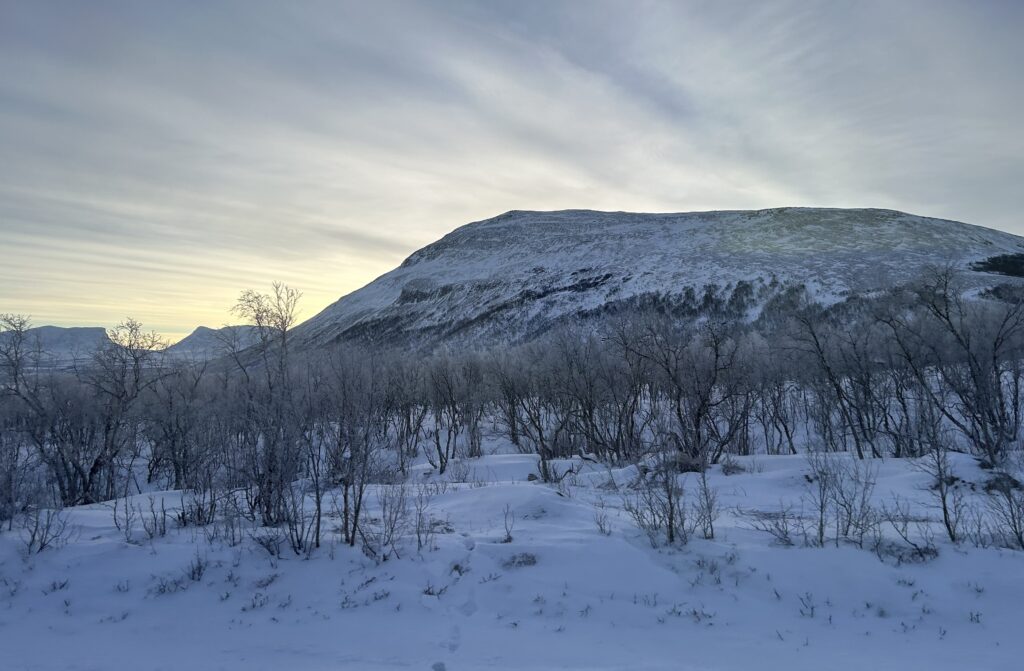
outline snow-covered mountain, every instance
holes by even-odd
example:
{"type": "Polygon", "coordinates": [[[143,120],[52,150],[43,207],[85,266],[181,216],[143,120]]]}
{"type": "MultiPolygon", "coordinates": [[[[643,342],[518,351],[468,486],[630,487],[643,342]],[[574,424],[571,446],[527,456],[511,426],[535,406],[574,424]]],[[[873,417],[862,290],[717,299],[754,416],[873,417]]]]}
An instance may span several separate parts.
{"type": "MultiPolygon", "coordinates": [[[[515,211],[461,227],[410,256],[401,266],[333,304],[298,328],[295,336],[310,346],[355,338],[387,341],[410,337],[428,341],[468,339],[520,340],[543,331],[564,318],[601,312],[647,300],[700,301],[709,284],[726,294],[745,280],[748,292],[765,294],[768,288],[804,284],[819,300],[837,299],[852,290],[867,291],[891,287],[914,278],[928,265],[950,263],[967,269],[974,260],[1024,252],[1024,238],[977,226],[880,209],[777,208],[767,210],[653,214],[575,210],[549,212],[515,211]]],[[[994,281],[995,276],[976,273],[979,278],[994,281]]]]}
{"type": "MultiPolygon", "coordinates": [[[[37,352],[43,365],[57,367],[69,367],[77,363],[84,363],[99,349],[111,343],[105,327],[62,327],[46,325],[26,330],[26,343],[30,351],[37,352]]],[[[230,346],[244,349],[256,343],[258,334],[255,326],[239,325],[214,329],[202,326],[198,327],[187,337],[160,352],[175,359],[185,359],[199,361],[217,358],[225,354],[230,346]]],[[[0,333],[0,343],[11,336],[7,333],[0,333]]]]}
{"type": "Polygon", "coordinates": [[[243,349],[256,343],[258,339],[258,332],[256,326],[236,325],[214,329],[200,325],[188,336],[164,350],[165,354],[175,357],[204,360],[218,357],[222,355],[232,347],[243,349]]]}
{"type": "MultiPolygon", "coordinates": [[[[40,361],[43,365],[61,367],[84,361],[100,348],[110,343],[106,330],[101,327],[62,327],[46,325],[28,329],[25,333],[28,350],[40,354],[40,361]]],[[[9,333],[0,333],[0,339],[9,338],[9,333]]]]}

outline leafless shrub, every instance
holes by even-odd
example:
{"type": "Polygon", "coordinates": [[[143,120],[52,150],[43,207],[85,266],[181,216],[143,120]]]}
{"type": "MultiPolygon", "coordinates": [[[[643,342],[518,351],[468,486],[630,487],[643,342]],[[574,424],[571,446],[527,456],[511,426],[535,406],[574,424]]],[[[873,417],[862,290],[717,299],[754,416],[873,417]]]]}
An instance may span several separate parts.
{"type": "Polygon", "coordinates": [[[261,609],[269,603],[269,597],[261,592],[256,592],[251,597],[249,603],[243,606],[241,610],[244,612],[248,612],[261,609]]]}
{"type": "Polygon", "coordinates": [[[731,454],[725,454],[720,463],[722,474],[728,476],[745,472],[747,469],[733,458],[731,454]]]}
{"type": "Polygon", "coordinates": [[[423,485],[432,497],[441,496],[447,493],[449,489],[449,482],[445,480],[439,480],[425,483],[423,485]]]}
{"type": "Polygon", "coordinates": [[[423,591],[423,594],[427,596],[431,596],[439,598],[447,591],[448,585],[439,588],[435,586],[429,581],[423,591]]]}
{"type": "Polygon", "coordinates": [[[236,499],[231,496],[227,496],[223,507],[223,511],[214,523],[203,527],[204,534],[208,543],[222,542],[230,547],[236,547],[241,544],[245,537],[249,522],[246,516],[239,509],[236,499]]]}
{"type": "Polygon", "coordinates": [[[409,523],[408,487],[404,484],[381,486],[376,490],[380,513],[380,517],[369,522],[362,531],[364,543],[364,552],[378,561],[386,561],[393,556],[398,558],[400,542],[407,530],[409,523]]]}
{"type": "Polygon", "coordinates": [[[201,581],[208,567],[209,563],[209,559],[201,555],[197,552],[185,570],[185,574],[190,581],[197,582],[201,581]]]}
{"type": "Polygon", "coordinates": [[[282,548],[286,540],[284,533],[279,528],[266,528],[262,530],[251,534],[252,539],[256,544],[264,549],[272,560],[280,558],[282,548]]]}
{"type": "Polygon", "coordinates": [[[468,462],[460,459],[455,461],[448,462],[447,471],[449,481],[453,483],[465,483],[470,481],[470,468],[468,462]]]}
{"type": "Polygon", "coordinates": [[[836,475],[832,479],[832,496],[834,504],[837,542],[840,537],[854,542],[863,549],[865,539],[870,538],[874,529],[878,526],[880,519],[878,512],[871,503],[871,499],[877,479],[877,468],[869,462],[860,459],[844,461],[836,470],[836,475]]]}
{"type": "Polygon", "coordinates": [[[684,503],[684,492],[674,472],[668,468],[659,468],[648,478],[641,479],[634,494],[623,496],[623,508],[632,518],[637,527],[647,535],[652,547],[658,547],[664,538],[670,544],[678,542],[685,544],[689,538],[690,529],[687,523],[686,507],[684,503]]]}
{"type": "Polygon", "coordinates": [[[421,553],[424,549],[431,550],[435,549],[435,529],[429,511],[433,496],[431,487],[420,483],[416,488],[416,492],[413,502],[414,528],[417,542],[417,551],[421,553]]]}
{"type": "Polygon", "coordinates": [[[57,580],[51,581],[50,585],[42,590],[44,595],[48,595],[58,591],[63,591],[69,586],[69,579],[65,578],[64,580],[57,580]]]}
{"type": "Polygon", "coordinates": [[[215,521],[218,501],[215,493],[212,489],[203,487],[198,489],[189,489],[182,495],[182,505],[177,517],[177,521],[180,527],[196,526],[203,527],[215,521]]]}
{"type": "Polygon", "coordinates": [[[966,513],[963,525],[964,531],[964,538],[974,546],[980,548],[987,548],[992,546],[994,542],[993,534],[987,512],[987,507],[971,505],[967,507],[966,513]]]}
{"type": "Polygon", "coordinates": [[[477,469],[474,468],[468,480],[471,489],[479,489],[487,486],[494,480],[489,480],[484,476],[480,475],[477,469]]]}
{"type": "Polygon", "coordinates": [[[957,544],[963,540],[964,533],[962,528],[969,513],[970,504],[955,474],[949,456],[949,438],[937,434],[928,453],[915,464],[934,479],[930,490],[942,517],[943,525],[950,542],[957,544]]]}
{"type": "Polygon", "coordinates": [[[504,517],[504,521],[505,535],[502,541],[504,543],[511,543],[513,539],[512,534],[515,524],[515,514],[510,505],[506,504],[503,511],[504,517]]]}
{"type": "Polygon", "coordinates": [[[699,473],[699,486],[697,500],[693,507],[694,525],[701,528],[704,539],[714,539],[714,524],[720,513],[716,491],[710,487],[707,477],[707,469],[699,473]]]}
{"type": "Polygon", "coordinates": [[[570,470],[562,474],[564,476],[555,480],[556,490],[559,495],[565,498],[573,498],[575,489],[578,485],[578,480],[576,476],[576,471],[570,470]]]}
{"type": "Polygon", "coordinates": [[[158,596],[167,595],[185,591],[189,588],[190,582],[187,575],[168,576],[154,576],[154,584],[150,591],[151,594],[158,596]]]}
{"type": "Polygon", "coordinates": [[[48,549],[61,547],[67,543],[72,533],[66,517],[61,510],[37,507],[30,510],[22,519],[21,536],[26,555],[38,554],[48,549]]]}
{"type": "Polygon", "coordinates": [[[879,510],[871,503],[877,477],[877,469],[871,462],[820,451],[814,451],[807,454],[808,471],[805,477],[805,486],[801,499],[802,509],[810,511],[810,523],[805,523],[801,514],[799,528],[804,540],[804,545],[812,547],[823,547],[830,539],[838,546],[841,541],[852,542],[862,549],[867,541],[876,537],[882,518],[879,510]],[[829,529],[835,533],[830,538],[829,529]]]}
{"type": "Polygon", "coordinates": [[[121,498],[115,498],[112,502],[112,517],[115,528],[121,533],[126,543],[130,544],[134,544],[134,528],[139,516],[139,511],[132,503],[127,495],[121,498]]]}
{"type": "Polygon", "coordinates": [[[537,563],[537,559],[534,554],[524,552],[515,554],[508,558],[502,565],[507,569],[518,568],[532,566],[537,563]]]}
{"type": "Polygon", "coordinates": [[[159,510],[157,510],[155,497],[149,496],[148,515],[142,515],[142,521],[143,527],[148,539],[152,540],[157,537],[162,537],[166,536],[167,530],[167,522],[168,516],[163,499],[161,496],[159,510]]]}
{"type": "Polygon", "coordinates": [[[753,529],[767,533],[780,545],[789,547],[794,545],[794,537],[803,532],[803,523],[798,514],[794,514],[792,505],[780,502],[780,507],[778,511],[755,511],[745,512],[740,509],[739,514],[748,520],[749,526],[753,529]]]}
{"type": "Polygon", "coordinates": [[[602,535],[609,536],[612,532],[611,525],[605,502],[603,498],[599,498],[595,506],[594,518],[595,524],[598,530],[602,535]]]}
{"type": "Polygon", "coordinates": [[[801,616],[813,619],[815,617],[816,607],[815,601],[812,593],[808,592],[803,595],[799,596],[800,607],[799,610],[801,616]]]}
{"type": "Polygon", "coordinates": [[[259,590],[265,590],[279,578],[279,573],[272,573],[254,581],[255,588],[259,590]]]}
{"type": "Polygon", "coordinates": [[[901,562],[909,560],[921,562],[930,560],[938,556],[938,550],[933,541],[933,535],[931,529],[931,520],[927,518],[913,515],[909,501],[903,499],[897,495],[893,495],[892,505],[882,505],[882,517],[896,533],[910,553],[888,548],[879,535],[876,543],[875,550],[881,556],[887,549],[896,555],[897,560],[901,562]]]}
{"type": "Polygon", "coordinates": [[[298,482],[284,488],[283,507],[283,516],[289,544],[293,552],[297,555],[305,554],[307,558],[311,556],[316,546],[316,534],[318,522],[318,516],[306,508],[307,490],[305,483],[298,482]]]}
{"type": "Polygon", "coordinates": [[[1020,550],[1024,550],[1024,492],[1011,484],[1004,483],[992,488],[988,491],[987,506],[991,523],[991,530],[994,541],[1002,546],[1020,550]]]}
{"type": "Polygon", "coordinates": [[[814,524],[804,529],[805,545],[820,547],[824,546],[826,539],[826,533],[829,523],[832,500],[832,493],[835,481],[838,475],[834,457],[828,453],[811,451],[807,455],[807,461],[809,468],[809,473],[805,476],[806,482],[805,489],[802,500],[805,504],[814,514],[814,524]]]}

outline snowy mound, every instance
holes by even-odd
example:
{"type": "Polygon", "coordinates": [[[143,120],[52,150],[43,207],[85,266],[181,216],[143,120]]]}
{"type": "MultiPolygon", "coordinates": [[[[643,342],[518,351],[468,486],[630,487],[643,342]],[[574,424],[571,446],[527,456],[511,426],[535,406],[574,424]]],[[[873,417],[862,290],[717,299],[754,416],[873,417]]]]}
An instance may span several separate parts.
{"type": "Polygon", "coordinates": [[[669,299],[700,295],[710,285],[727,291],[746,281],[754,287],[805,285],[818,299],[836,299],[849,292],[889,288],[911,279],[928,265],[950,263],[967,269],[972,261],[1024,251],[1024,238],[962,223],[876,209],[783,208],[757,211],[725,211],[672,214],[640,214],[575,210],[552,212],[514,211],[460,228],[410,256],[400,267],[343,298],[300,327],[297,335],[312,346],[348,338],[371,338],[379,341],[411,336],[434,341],[453,338],[519,340],[544,331],[560,320],[652,297],[669,299]]]}

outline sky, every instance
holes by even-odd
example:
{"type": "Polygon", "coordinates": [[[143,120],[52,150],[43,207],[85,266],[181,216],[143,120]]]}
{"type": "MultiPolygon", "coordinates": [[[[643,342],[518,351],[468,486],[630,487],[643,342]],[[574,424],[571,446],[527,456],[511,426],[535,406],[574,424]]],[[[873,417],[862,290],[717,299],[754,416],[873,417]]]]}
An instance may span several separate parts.
{"type": "Polygon", "coordinates": [[[267,289],[276,279],[302,290],[304,319],[398,265],[409,254],[462,224],[516,209],[584,208],[635,211],[684,211],[788,206],[883,207],[1024,233],[1020,202],[1024,187],[1024,2],[842,2],[702,2],[584,1],[460,2],[50,1],[0,0],[0,311],[30,314],[35,324],[111,326],[129,316],[175,341],[197,326],[233,323],[230,308],[243,288],[267,289]]]}

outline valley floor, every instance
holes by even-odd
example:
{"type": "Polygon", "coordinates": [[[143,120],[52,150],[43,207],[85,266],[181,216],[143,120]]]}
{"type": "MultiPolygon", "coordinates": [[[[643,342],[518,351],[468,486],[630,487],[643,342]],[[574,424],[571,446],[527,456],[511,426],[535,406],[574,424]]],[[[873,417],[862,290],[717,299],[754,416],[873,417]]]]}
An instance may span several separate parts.
{"type": "MultiPolygon", "coordinates": [[[[781,547],[751,524],[753,512],[777,510],[784,501],[797,501],[806,483],[804,457],[762,457],[738,461],[746,471],[726,476],[716,467],[710,477],[723,509],[713,541],[695,535],[686,546],[655,549],[622,510],[621,495],[636,469],[611,470],[588,463],[560,488],[526,480],[537,467],[533,456],[495,454],[457,468],[463,481],[436,486],[430,512],[441,520],[435,551],[416,552],[415,538],[405,540],[401,556],[379,564],[335,540],[336,519],[329,520],[330,540],[308,561],[286,549],[277,561],[249,538],[234,548],[193,528],[171,529],[165,537],[146,540],[140,525],[131,544],[114,526],[110,505],[85,506],[67,511],[74,534],[66,545],[25,558],[17,530],[0,534],[0,668],[7,670],[225,669],[242,670],[413,669],[459,671],[466,669],[901,669],[1021,669],[1024,651],[1020,625],[1024,592],[1024,552],[938,543],[938,558],[909,564],[848,545],[821,548],[781,547]],[[511,542],[504,542],[506,505],[515,517],[511,542]],[[607,514],[611,534],[600,533],[594,518],[607,514]]],[[[893,492],[917,501],[920,514],[937,515],[929,506],[928,477],[906,461],[878,461],[877,502],[890,499],[893,492]]],[[[987,475],[965,457],[955,463],[961,477],[980,486],[987,475]]],[[[158,493],[171,509],[178,494],[158,493]]],[[[373,490],[367,496],[373,517],[378,499],[373,490]]]]}

